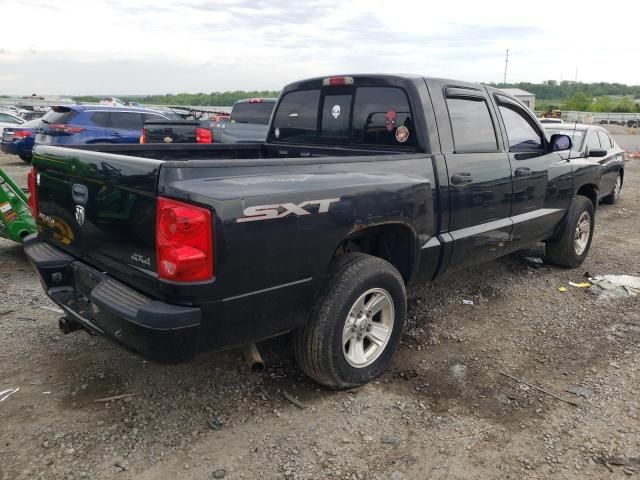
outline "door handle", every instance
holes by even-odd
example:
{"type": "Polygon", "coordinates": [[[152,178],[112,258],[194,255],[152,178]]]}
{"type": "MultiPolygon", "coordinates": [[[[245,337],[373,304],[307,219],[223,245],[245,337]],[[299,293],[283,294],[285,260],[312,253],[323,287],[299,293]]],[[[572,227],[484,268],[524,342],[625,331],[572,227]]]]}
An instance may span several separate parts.
{"type": "Polygon", "coordinates": [[[112,131],[111,136],[116,137],[121,137],[121,134],[117,132],[113,132],[112,131]]]}
{"type": "Polygon", "coordinates": [[[520,167],[515,170],[515,176],[518,177],[523,177],[530,176],[532,173],[529,167],[520,167]]]}
{"type": "Polygon", "coordinates": [[[454,185],[464,185],[473,182],[473,178],[471,174],[471,173],[466,172],[462,172],[462,173],[455,174],[451,176],[451,183],[454,185]]]}

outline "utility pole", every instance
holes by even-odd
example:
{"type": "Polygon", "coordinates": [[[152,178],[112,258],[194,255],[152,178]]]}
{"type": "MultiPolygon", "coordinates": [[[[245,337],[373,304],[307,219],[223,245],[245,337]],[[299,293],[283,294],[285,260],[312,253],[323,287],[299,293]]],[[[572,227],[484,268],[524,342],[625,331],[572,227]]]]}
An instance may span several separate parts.
{"type": "Polygon", "coordinates": [[[506,52],[505,62],[505,66],[503,82],[505,85],[507,82],[507,73],[509,57],[509,49],[507,49],[506,52]]]}
{"type": "Polygon", "coordinates": [[[578,73],[578,69],[576,66],[575,75],[574,83],[577,83],[578,73]]]}

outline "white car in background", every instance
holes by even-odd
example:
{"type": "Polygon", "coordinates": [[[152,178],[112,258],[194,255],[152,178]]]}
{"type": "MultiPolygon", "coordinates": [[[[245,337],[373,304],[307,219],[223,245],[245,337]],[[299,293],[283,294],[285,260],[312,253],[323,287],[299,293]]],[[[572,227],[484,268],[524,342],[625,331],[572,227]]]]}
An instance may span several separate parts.
{"type": "Polygon", "coordinates": [[[16,114],[5,111],[0,111],[0,139],[2,138],[2,134],[5,127],[16,127],[20,125],[26,121],[16,114]]]}

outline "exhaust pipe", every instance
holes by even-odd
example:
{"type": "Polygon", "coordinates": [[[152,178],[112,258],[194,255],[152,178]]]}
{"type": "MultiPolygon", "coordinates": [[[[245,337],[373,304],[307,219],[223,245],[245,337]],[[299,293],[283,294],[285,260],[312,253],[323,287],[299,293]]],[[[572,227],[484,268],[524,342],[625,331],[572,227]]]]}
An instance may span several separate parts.
{"type": "Polygon", "coordinates": [[[251,343],[243,348],[242,352],[246,362],[250,369],[254,373],[261,373],[265,370],[265,365],[263,360],[259,352],[255,343],[251,343]]]}

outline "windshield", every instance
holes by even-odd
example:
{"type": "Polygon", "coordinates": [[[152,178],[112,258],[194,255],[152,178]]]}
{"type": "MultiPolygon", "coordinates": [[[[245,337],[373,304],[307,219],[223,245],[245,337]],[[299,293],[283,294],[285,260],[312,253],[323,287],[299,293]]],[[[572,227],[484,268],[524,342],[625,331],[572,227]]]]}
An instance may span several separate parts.
{"type": "Polygon", "coordinates": [[[568,128],[546,128],[548,133],[549,137],[555,134],[560,134],[569,136],[571,138],[573,146],[572,145],[572,150],[581,150],[585,134],[585,130],[576,130],[568,128]]]}

